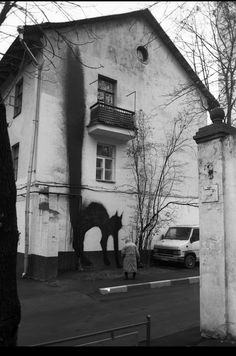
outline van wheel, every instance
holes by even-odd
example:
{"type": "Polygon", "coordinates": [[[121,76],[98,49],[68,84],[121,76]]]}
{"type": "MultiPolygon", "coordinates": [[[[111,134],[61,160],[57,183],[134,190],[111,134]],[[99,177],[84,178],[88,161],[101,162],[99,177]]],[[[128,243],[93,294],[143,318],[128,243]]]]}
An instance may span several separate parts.
{"type": "Polygon", "coordinates": [[[186,256],[184,262],[186,268],[191,269],[195,267],[196,261],[196,257],[193,255],[190,254],[186,256]]]}

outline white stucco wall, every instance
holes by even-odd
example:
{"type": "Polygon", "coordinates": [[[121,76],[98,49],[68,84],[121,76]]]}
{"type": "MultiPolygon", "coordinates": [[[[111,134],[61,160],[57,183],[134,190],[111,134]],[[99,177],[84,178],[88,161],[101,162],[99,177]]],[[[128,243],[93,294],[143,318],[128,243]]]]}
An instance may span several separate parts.
{"type": "MultiPolygon", "coordinates": [[[[125,96],[136,89],[136,111],[142,109],[146,115],[151,116],[154,130],[154,139],[160,141],[164,139],[170,125],[180,108],[184,108],[186,97],[165,108],[163,106],[166,101],[166,95],[172,94],[173,88],[189,80],[186,74],[167,50],[164,44],[158,39],[153,40],[148,47],[149,59],[147,64],[140,63],[136,55],[136,49],[138,45],[145,44],[148,40],[151,30],[147,24],[137,21],[134,27],[129,32],[130,22],[126,21],[121,25],[117,24],[100,24],[94,25],[93,32],[99,34],[99,39],[91,45],[81,47],[81,55],[84,63],[92,64],[88,60],[93,57],[93,63],[104,67],[97,70],[84,68],[84,73],[86,93],[86,120],[88,125],[90,118],[90,108],[97,100],[97,82],[89,85],[97,79],[98,74],[117,80],[116,106],[133,111],[134,98],[125,96]]],[[[83,196],[92,201],[96,197],[96,201],[100,201],[109,209],[111,203],[109,194],[104,194],[103,189],[114,190],[114,197],[117,207],[126,214],[133,214],[128,212],[127,203],[131,205],[129,195],[123,194],[122,199],[118,200],[116,190],[125,192],[131,183],[131,175],[127,168],[126,145],[107,138],[97,138],[85,134],[84,143],[84,154],[82,183],[87,187],[97,191],[96,196],[94,191],[83,192],[83,196]],[[98,142],[116,144],[116,181],[114,185],[96,182],[95,175],[96,146],[98,142]]],[[[188,197],[198,197],[197,172],[196,145],[193,140],[191,145],[194,149],[188,149],[184,156],[178,158],[185,163],[187,179],[179,190],[179,194],[188,197]]],[[[178,209],[176,221],[180,223],[191,224],[198,224],[198,209],[185,207],[178,209]]],[[[190,137],[194,135],[198,127],[205,124],[203,116],[196,116],[196,120],[188,132],[190,137]]],[[[130,235],[132,228],[128,221],[127,227],[130,235]]],[[[88,249],[93,247],[89,244],[88,249]]]]}
{"type": "Polygon", "coordinates": [[[19,142],[19,156],[18,175],[17,186],[20,187],[26,183],[27,174],[29,162],[30,149],[32,140],[32,132],[35,115],[36,93],[36,86],[37,80],[35,79],[36,69],[31,65],[27,65],[21,69],[16,77],[11,76],[5,83],[3,89],[2,89],[4,101],[6,106],[6,110],[10,142],[12,146],[19,142]],[[23,77],[23,86],[22,109],[20,114],[14,117],[14,107],[15,87],[16,83],[23,77]]]}
{"type": "MultiPolygon", "coordinates": [[[[149,59],[147,64],[143,64],[137,59],[136,52],[137,46],[144,45],[150,40],[150,36],[153,30],[146,22],[138,20],[126,20],[119,22],[115,20],[107,23],[100,22],[78,29],[79,46],[75,46],[79,51],[83,65],[85,91],[86,125],[90,122],[90,106],[97,102],[97,82],[98,74],[117,80],[116,101],[115,105],[128,110],[134,110],[134,96],[126,96],[136,90],[136,111],[142,109],[146,115],[151,116],[155,134],[155,140],[162,141],[169,126],[180,109],[187,107],[184,98],[178,100],[164,108],[167,98],[178,85],[188,81],[188,76],[157,36],[152,35],[152,40],[148,46],[149,59]]],[[[60,251],[71,251],[71,229],[69,221],[67,196],[68,190],[68,170],[65,131],[65,119],[63,85],[66,45],[60,40],[60,45],[55,47],[56,54],[61,54],[62,60],[56,56],[52,59],[55,67],[45,62],[44,67],[51,70],[43,70],[42,75],[39,115],[39,125],[36,164],[36,178],[40,190],[40,185],[49,187],[49,192],[54,192],[57,199],[56,211],[60,213],[55,217],[52,213],[39,211],[31,218],[32,228],[35,234],[31,241],[30,252],[46,256],[54,256],[57,248],[60,251]],[[58,225],[56,236],[52,228],[46,225],[54,222],[58,225]],[[42,226],[37,228],[37,223],[42,226]],[[48,240],[44,241],[46,235],[48,240]],[[44,224],[42,219],[46,219],[44,224]]],[[[131,221],[134,197],[127,193],[131,180],[131,175],[126,166],[126,143],[112,140],[107,137],[97,138],[89,135],[85,127],[82,164],[82,192],[83,200],[101,202],[106,208],[110,216],[118,210],[119,214],[123,213],[123,228],[120,232],[120,246],[124,235],[132,233],[133,228],[131,221]],[[96,168],[96,142],[109,143],[116,145],[116,179],[114,184],[97,182],[95,178],[96,168]]],[[[12,145],[20,140],[19,173],[18,186],[26,181],[29,158],[29,151],[32,135],[32,121],[34,117],[36,94],[36,79],[25,77],[24,73],[24,85],[22,113],[12,121],[12,107],[7,106],[7,115],[10,122],[9,132],[12,145]]],[[[197,176],[196,143],[192,140],[192,148],[179,157],[186,165],[186,175],[187,179],[182,187],[179,186],[179,194],[196,198],[198,194],[197,176]]],[[[198,213],[196,208],[178,208],[177,219],[179,223],[198,224],[198,213]]],[[[98,229],[93,229],[86,234],[85,250],[100,250],[99,241],[100,237],[98,229]]],[[[199,126],[204,126],[206,117],[202,114],[197,116],[188,133],[190,138],[195,134],[199,126]]],[[[24,204],[20,202],[19,209],[20,228],[24,230],[23,214],[24,204]]],[[[23,251],[24,231],[22,232],[19,250],[23,251]]],[[[72,31],[64,29],[70,39],[74,35],[72,31]]],[[[113,249],[113,241],[109,239],[108,249],[113,249]]],[[[199,111],[200,103],[195,103],[195,112],[199,111]]],[[[36,197],[33,205],[37,209],[39,202],[36,197]]],[[[7,91],[11,83],[5,85],[7,91]]],[[[56,205],[49,200],[49,205],[56,205]]],[[[48,33],[52,40],[54,36],[48,33]]]]}

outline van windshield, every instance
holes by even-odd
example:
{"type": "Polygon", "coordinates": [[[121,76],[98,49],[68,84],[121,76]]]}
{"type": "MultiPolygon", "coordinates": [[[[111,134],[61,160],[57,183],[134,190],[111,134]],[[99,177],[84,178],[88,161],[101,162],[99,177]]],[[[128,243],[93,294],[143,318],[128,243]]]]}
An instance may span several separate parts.
{"type": "Polygon", "coordinates": [[[165,239],[174,240],[188,240],[190,235],[191,229],[192,228],[186,227],[173,227],[169,228],[165,236],[165,239]]]}

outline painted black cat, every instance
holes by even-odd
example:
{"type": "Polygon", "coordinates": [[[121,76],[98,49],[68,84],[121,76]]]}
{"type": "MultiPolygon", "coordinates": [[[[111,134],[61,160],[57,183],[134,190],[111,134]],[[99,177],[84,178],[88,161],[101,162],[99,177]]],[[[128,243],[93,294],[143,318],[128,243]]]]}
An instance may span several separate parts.
{"type": "Polygon", "coordinates": [[[92,202],[86,207],[81,209],[80,218],[79,216],[80,221],[79,236],[75,237],[73,243],[73,247],[80,261],[81,265],[91,265],[91,263],[84,253],[84,238],[87,231],[94,227],[100,228],[102,235],[100,243],[102,248],[104,263],[107,265],[111,265],[107,255],[107,243],[109,235],[113,236],[114,244],[114,254],[117,267],[120,269],[121,265],[119,261],[118,246],[118,233],[122,226],[122,218],[123,212],[119,217],[117,211],[116,214],[110,217],[109,216],[104,206],[100,203],[92,202]]]}

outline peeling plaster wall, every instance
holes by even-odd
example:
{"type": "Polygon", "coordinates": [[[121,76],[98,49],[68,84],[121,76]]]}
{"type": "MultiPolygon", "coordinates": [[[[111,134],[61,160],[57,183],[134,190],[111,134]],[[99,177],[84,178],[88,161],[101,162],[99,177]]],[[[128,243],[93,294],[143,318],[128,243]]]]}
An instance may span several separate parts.
{"type": "Polygon", "coordinates": [[[236,341],[236,302],[235,298],[236,292],[236,268],[235,264],[236,248],[236,241],[235,237],[236,225],[236,202],[236,164],[235,166],[236,158],[236,136],[229,136],[224,142],[224,157],[225,167],[224,176],[225,180],[224,185],[225,207],[225,232],[226,238],[225,257],[226,279],[227,301],[228,336],[232,336],[236,341]]]}
{"type": "Polygon", "coordinates": [[[225,307],[226,303],[225,288],[225,264],[224,257],[225,253],[224,232],[224,208],[223,185],[223,163],[222,142],[218,139],[199,145],[199,167],[200,205],[200,217],[199,215],[201,236],[200,241],[200,274],[201,278],[200,287],[200,313],[201,329],[203,333],[207,330],[210,322],[212,330],[217,330],[217,335],[224,335],[225,331],[225,307]],[[208,202],[205,193],[205,188],[214,184],[218,184],[218,200],[208,202]],[[214,168],[214,177],[211,179],[208,168],[210,162],[214,168]]]}
{"type": "Polygon", "coordinates": [[[235,264],[236,244],[235,234],[236,228],[236,168],[235,164],[236,152],[236,136],[229,136],[222,139],[216,139],[199,145],[199,169],[200,203],[200,232],[201,230],[200,249],[200,322],[202,335],[209,337],[220,338],[231,338],[236,339],[236,304],[235,300],[236,286],[236,268],[235,264]],[[210,195],[208,188],[215,188],[216,186],[219,193],[210,195]]]}

